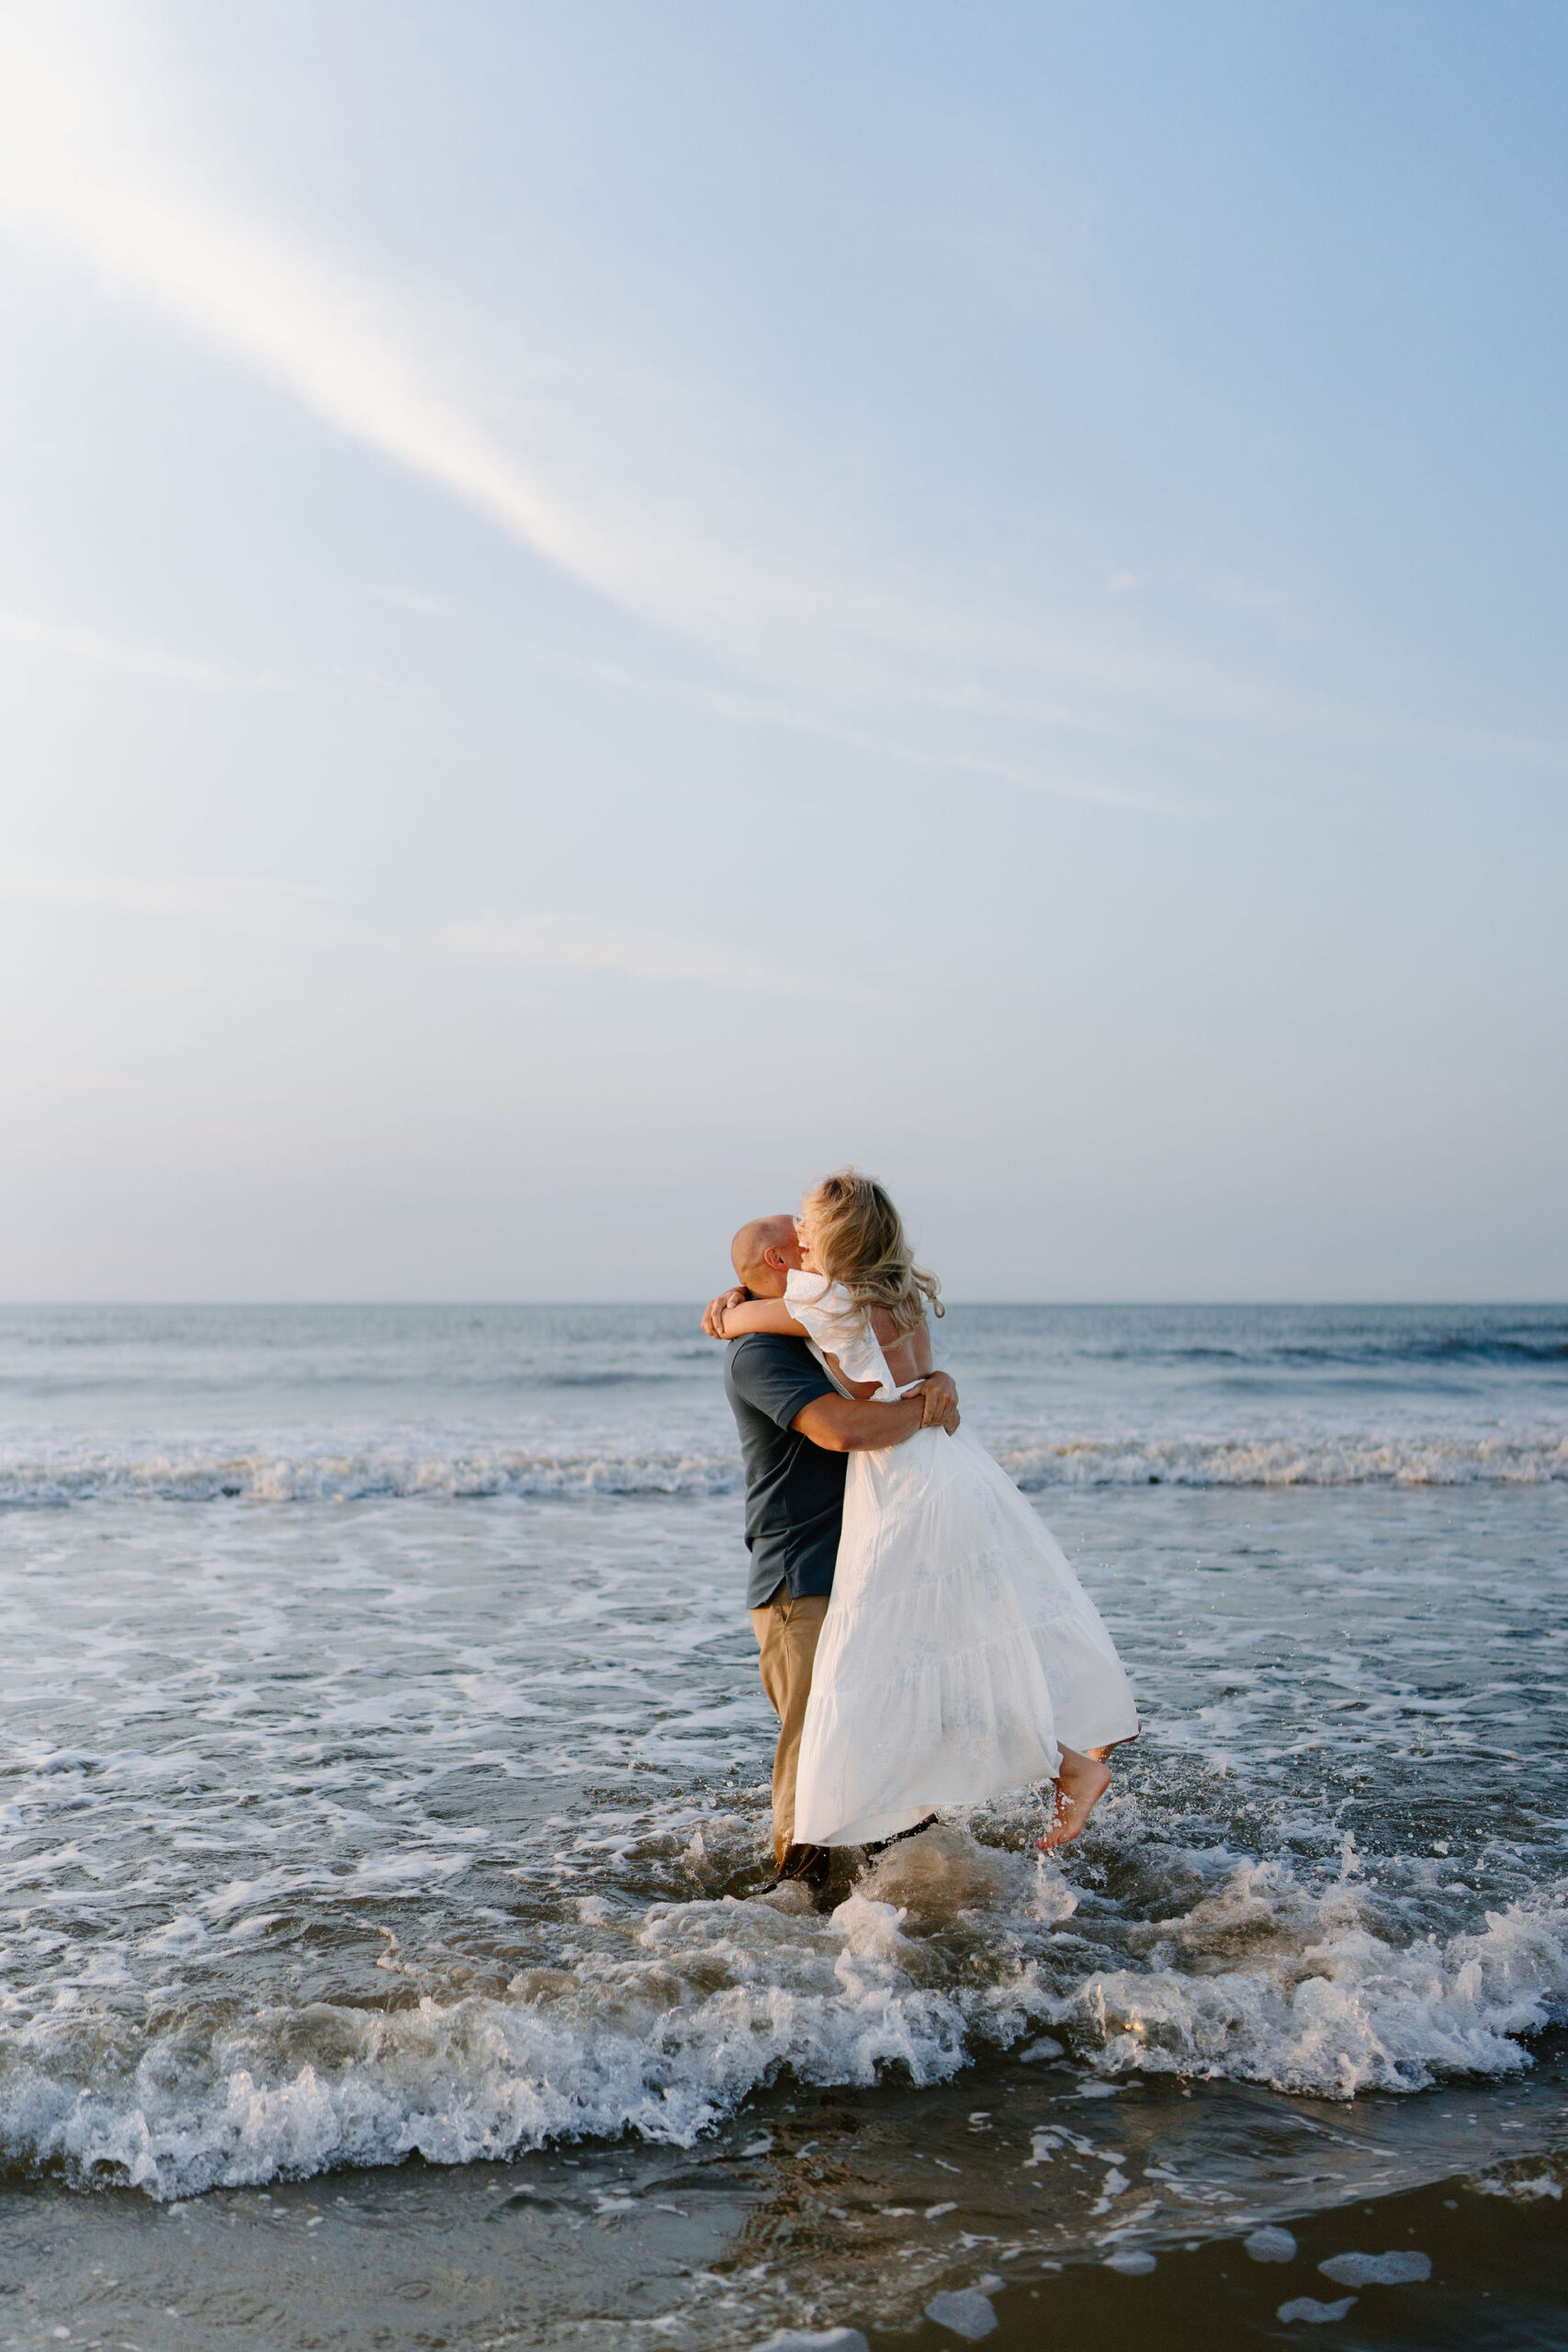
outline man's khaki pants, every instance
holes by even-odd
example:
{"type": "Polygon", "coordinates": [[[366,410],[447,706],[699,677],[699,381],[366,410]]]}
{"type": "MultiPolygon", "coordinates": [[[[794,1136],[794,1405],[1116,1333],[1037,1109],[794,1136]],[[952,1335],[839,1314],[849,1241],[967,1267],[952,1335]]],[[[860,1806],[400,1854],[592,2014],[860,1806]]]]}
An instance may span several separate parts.
{"type": "Polygon", "coordinates": [[[781,1721],[773,1773],[773,1834],[776,1866],[781,1866],[793,1842],[797,1762],[804,1720],[810,1690],[815,1650],[829,1605],[828,1595],[791,1597],[785,1586],[765,1605],[750,1611],[760,1651],[760,1672],[762,1685],[781,1721]]]}

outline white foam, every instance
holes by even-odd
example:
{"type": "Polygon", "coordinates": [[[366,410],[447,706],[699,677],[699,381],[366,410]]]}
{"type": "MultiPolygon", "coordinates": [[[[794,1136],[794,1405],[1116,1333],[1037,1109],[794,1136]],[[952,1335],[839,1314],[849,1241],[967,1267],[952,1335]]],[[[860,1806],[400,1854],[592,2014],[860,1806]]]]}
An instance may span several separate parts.
{"type": "MultiPolygon", "coordinates": [[[[1515,2036],[1537,2029],[1568,1991],[1568,1908],[1558,1893],[1491,1915],[1483,1931],[1397,1947],[1374,1931],[1359,1885],[1300,1886],[1281,1863],[1245,1865],[1219,1894],[1153,1928],[1148,1966],[1104,1972],[1088,1947],[1031,1919],[1033,1859],[971,1847],[953,1861],[962,1950],[943,1957],[956,1917],[926,1872],[919,1883],[932,1939],[915,1913],[862,1891],[828,1917],[729,1899],[656,1904],[640,1918],[585,1919],[601,1947],[558,1967],[525,1971],[510,1986],[389,2012],[324,2003],[271,2008],[197,2032],[193,2016],[129,2037],[123,2011],[78,1998],[0,2028],[0,2149],[16,2163],[58,2165],[76,2178],[122,2177],[164,2198],[350,2165],[499,2158],[556,2139],[631,2133],[688,2146],[785,2067],[818,2085],[870,2085],[889,2067],[923,2085],[953,2076],[983,2043],[1015,2045],[1052,2020],[1104,2068],[1222,2075],[1340,2097],[1371,2086],[1408,2091],[1449,2068],[1502,2075],[1529,2063],[1515,2036]],[[1238,1918],[1254,1937],[1244,1962],[1225,1942],[1238,1918]]],[[[1126,2185],[1119,2152],[1057,2124],[1034,2132],[1032,2166],[1067,2148],[1107,2166],[1102,2208],[1126,2185]]]]}
{"type": "Polygon", "coordinates": [[[738,1459],[725,1440],[694,1448],[621,1442],[607,1433],[604,1443],[530,1450],[482,1444],[454,1446],[449,1437],[401,1445],[377,1439],[317,1445],[290,1442],[244,1444],[197,1438],[144,1448],[62,1443],[44,1450],[0,1454],[0,1505],[51,1507],[97,1501],[291,1503],[411,1498],[440,1499],[660,1495],[698,1497],[736,1492],[741,1481],[738,1459]]]}
{"type": "Polygon", "coordinates": [[[1156,1484],[1199,1487],[1535,1485],[1568,1480],[1568,1436],[1559,1428],[1491,1435],[1436,1431],[1318,1432],[1298,1437],[1265,1432],[1232,1435],[1107,1438],[1014,1444],[998,1449],[998,1457],[1025,1492],[1064,1487],[1121,1487],[1156,1484]]]}
{"type": "Polygon", "coordinates": [[[705,1903],[652,1907],[630,1959],[601,1956],[558,1973],[542,1998],[475,1997],[384,2015],[325,2004],[272,2010],[214,2032],[206,2050],[193,2051],[189,2031],[149,2045],[135,2067],[110,2064],[119,2030],[114,2018],[63,2020],[53,2011],[6,2034],[0,2144],[13,2160],[62,2165],[75,2177],[116,2176],[165,2198],[334,2166],[397,2162],[414,2150],[432,2162],[458,2163],[503,2155],[553,2138],[634,2132],[651,2141],[688,2145],[784,2064],[818,2083],[871,2083],[887,2064],[900,2064],[918,2083],[947,2077],[965,2062],[965,2014],[952,1996],[915,1986],[897,1916],[890,1906],[854,1896],[829,1919],[784,1916],[766,1904],[705,1903]]]}
{"type": "MultiPolygon", "coordinates": [[[[381,1431],[337,1434],[330,1442],[303,1441],[294,1432],[234,1439],[197,1434],[145,1444],[0,1441],[0,1505],[56,1507],[91,1501],[282,1504],[409,1498],[457,1499],[723,1495],[740,1491],[742,1472],[727,1426],[714,1423],[679,1432],[604,1429],[582,1432],[575,1442],[519,1446],[457,1436],[441,1428],[393,1441],[381,1431]]],[[[1163,1485],[1195,1487],[1538,1486],[1568,1480],[1568,1433],[1550,1427],[1490,1434],[1437,1431],[1154,1434],[1052,1440],[1012,1431],[998,1440],[998,1456],[1024,1491],[1163,1485]]]]}
{"type": "Polygon", "coordinates": [[[860,2330],[844,2325],[822,2331],[789,2329],[774,2335],[754,2348],[756,2352],[870,2352],[868,2340],[860,2330]]]}
{"type": "Polygon", "coordinates": [[[1513,2074],[1530,2063],[1518,2040],[1561,2017],[1568,2001],[1568,1882],[1488,1914],[1483,1930],[1396,1945],[1374,1929],[1372,1905],[1358,1886],[1339,1881],[1319,1891],[1299,1884],[1288,1861],[1241,1864],[1220,1894],[1199,1901],[1186,1916],[1138,1930],[1154,1963],[1143,1971],[1096,1972],[1052,2006],[1053,2023],[1074,2021],[1100,2042],[1100,2064],[1112,2071],[1224,2076],[1262,2081],[1282,2090],[1346,2098],[1371,2088],[1404,2091],[1424,2087],[1442,2073],[1513,2074]]]}
{"type": "Polygon", "coordinates": [[[1562,2184],[1550,2174],[1521,2175],[1515,2172],[1474,2177],[1466,2185],[1476,2193],[1509,2198],[1521,2201],[1532,2201],[1544,2198],[1561,2201],[1563,2194],[1562,2184]]]}

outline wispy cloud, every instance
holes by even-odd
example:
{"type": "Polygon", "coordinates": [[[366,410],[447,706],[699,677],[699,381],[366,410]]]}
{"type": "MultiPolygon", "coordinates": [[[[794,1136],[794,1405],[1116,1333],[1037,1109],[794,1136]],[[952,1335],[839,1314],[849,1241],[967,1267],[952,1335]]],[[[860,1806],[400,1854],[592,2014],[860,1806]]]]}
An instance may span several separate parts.
{"type": "MultiPolygon", "coordinates": [[[[671,699],[741,722],[774,727],[865,751],[875,757],[938,772],[987,775],[1025,791],[1171,816],[1197,814],[1192,802],[1085,775],[1047,761],[1012,761],[961,750],[916,746],[814,708],[731,688],[712,686],[677,677],[649,675],[617,664],[592,662],[533,648],[535,660],[627,693],[671,699]]],[[[950,699],[961,708],[965,698],[955,695],[950,699]]]]}
{"type": "Polygon", "coordinates": [[[517,915],[491,910],[442,925],[433,933],[403,933],[367,927],[328,888],[282,878],[197,874],[152,876],[34,863],[12,857],[0,862],[0,903],[122,916],[166,925],[184,924],[299,944],[353,947],[398,958],[578,973],[600,972],[642,981],[693,983],[727,990],[789,997],[815,997],[844,991],[845,978],[774,966],[719,943],[554,910],[517,915]]]}
{"type": "MultiPolygon", "coordinates": [[[[0,21],[0,207],[286,394],[350,442],[440,491],[623,610],[703,647],[775,697],[731,697],[731,709],[926,765],[1106,805],[1168,810],[1168,800],[1086,760],[992,741],[990,726],[1122,741],[1176,718],[1371,742],[1419,740],[1397,717],[1353,710],[1202,651],[1138,616],[1143,599],[1120,595],[1113,618],[897,570],[858,544],[842,498],[794,494],[812,464],[783,489],[778,436],[705,384],[663,381],[642,365],[592,357],[543,322],[482,317],[334,247],[317,220],[305,231],[235,200],[195,162],[181,131],[179,90],[144,87],[123,35],[131,18],[109,5],[60,3],[0,21]],[[909,734],[935,711],[947,729],[911,748],[909,734]]],[[[61,630],[55,649],[196,684],[206,667],[61,630]]],[[[1218,601],[1286,620],[1275,593],[1232,582],[1218,601]]],[[[394,597],[416,612],[429,601],[403,590],[394,597]]],[[[1505,756],[1521,747],[1475,733],[1505,756]]]]}
{"type": "Polygon", "coordinates": [[[374,592],[379,601],[425,618],[438,618],[445,616],[448,608],[445,600],[424,593],[406,588],[384,587],[374,592]]]}
{"type": "Polygon", "coordinates": [[[116,639],[89,628],[58,625],[17,612],[0,612],[0,645],[12,645],[31,653],[86,663],[115,674],[207,691],[224,690],[242,684],[271,681],[244,681],[220,665],[116,639]]]}
{"type": "MultiPolygon", "coordinates": [[[[254,216],[206,181],[164,121],[156,139],[144,128],[159,111],[124,52],[117,11],[90,6],[12,17],[0,29],[0,204],[92,265],[111,287],[152,302],[214,348],[261,374],[349,440],[434,485],[621,607],[688,636],[746,670],[829,697],[907,699],[943,674],[953,685],[984,669],[1059,680],[1077,707],[1100,694],[1206,702],[1235,697],[1237,684],[1170,650],[1106,642],[1048,626],[1041,616],[869,572],[826,524],[759,487],[758,468],[723,455],[711,388],[668,384],[580,357],[536,324],[512,334],[502,388],[496,326],[333,250],[316,223],[308,237],[254,216]]],[[[726,415],[743,444],[748,426],[726,415]]]]}
{"type": "Polygon", "coordinates": [[[272,935],[297,930],[301,921],[318,913],[330,902],[331,894],[318,886],[287,880],[203,874],[148,876],[60,866],[7,859],[0,868],[0,899],[9,903],[120,913],[135,917],[188,922],[272,935]]]}
{"type": "Polygon", "coordinates": [[[522,916],[488,912],[444,927],[434,936],[436,951],[463,961],[501,966],[530,966],[573,971],[602,971],[646,980],[694,982],[739,991],[794,996],[818,996],[830,992],[826,978],[769,967],[719,944],[639,928],[628,928],[571,914],[544,913],[522,916]]]}
{"type": "Polygon", "coordinates": [[[216,348],[250,365],[344,435],[446,491],[576,577],[623,602],[641,603],[647,591],[612,520],[570,497],[484,415],[484,394],[466,359],[468,322],[333,251],[318,233],[309,242],[243,214],[139,140],[134,72],[118,54],[115,10],[85,6],[0,23],[0,203],[76,250],[116,288],[140,293],[216,348]],[[108,88],[108,60],[126,69],[108,88]]]}

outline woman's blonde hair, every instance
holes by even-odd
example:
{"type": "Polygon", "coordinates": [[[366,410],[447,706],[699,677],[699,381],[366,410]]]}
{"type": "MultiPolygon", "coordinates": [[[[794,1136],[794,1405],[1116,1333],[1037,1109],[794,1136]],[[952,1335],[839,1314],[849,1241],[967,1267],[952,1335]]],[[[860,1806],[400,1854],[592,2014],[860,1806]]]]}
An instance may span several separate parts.
{"type": "Polygon", "coordinates": [[[807,1196],[804,1205],[811,1210],[815,1257],[826,1279],[842,1283],[858,1307],[887,1310],[899,1332],[914,1329],[923,1319],[928,1306],[939,1317],[944,1313],[936,1275],[916,1265],[901,1218],[881,1182],[850,1167],[825,1177],[807,1196]]]}

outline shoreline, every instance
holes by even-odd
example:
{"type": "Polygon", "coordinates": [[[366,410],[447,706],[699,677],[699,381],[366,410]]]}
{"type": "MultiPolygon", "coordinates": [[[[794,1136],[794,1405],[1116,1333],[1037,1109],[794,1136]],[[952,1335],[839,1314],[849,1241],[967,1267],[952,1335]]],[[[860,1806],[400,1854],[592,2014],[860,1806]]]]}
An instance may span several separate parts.
{"type": "Polygon", "coordinates": [[[783,2081],[692,2150],[584,2142],[502,2163],[344,2171],[160,2205],[135,2189],[79,2190],[45,2177],[0,2190],[0,2344],[9,2352],[51,2352],[61,2343],[129,2352],[366,2352],[501,2351],[514,2345],[731,2352],[798,2330],[859,2329],[874,2352],[932,2352],[965,2339],[925,2315],[938,2296],[959,2295],[958,2317],[991,2309],[995,2352],[1031,2352],[1057,2340],[1109,2352],[1184,2352],[1294,2340],[1282,2304],[1339,2305],[1353,2290],[1317,2267],[1347,2254],[1422,2253],[1433,2266],[1424,2283],[1361,2285],[1341,2321],[1303,2318],[1307,2342],[1350,2347],[1484,2346],[1508,2352],[1561,2341],[1542,2326],[1568,2298],[1568,2035],[1540,2037],[1529,2075],[1510,2085],[1452,2083],[1403,2097],[1373,2094],[1339,2107],[1228,2083],[1102,2085],[1076,2069],[1002,2060],[924,2092],[885,2082],[852,2092],[783,2081]],[[1179,2165],[1191,2205],[1120,2218],[1179,2165]],[[1295,2240],[1288,2259],[1255,2260],[1244,2241],[1260,2227],[1295,2240]],[[1113,2204],[1104,2170],[1111,2139],[1133,2189],[1113,2204]],[[1040,2116],[1068,2136],[1041,2161],[1040,2116]]]}

